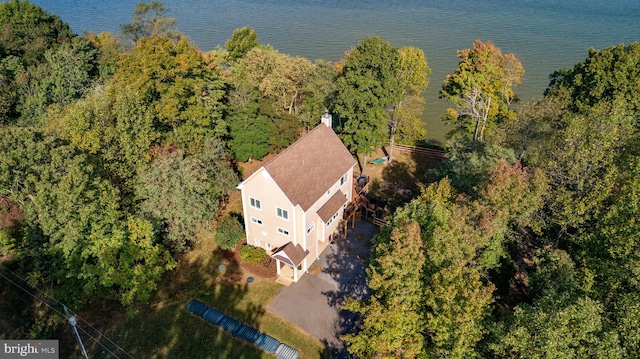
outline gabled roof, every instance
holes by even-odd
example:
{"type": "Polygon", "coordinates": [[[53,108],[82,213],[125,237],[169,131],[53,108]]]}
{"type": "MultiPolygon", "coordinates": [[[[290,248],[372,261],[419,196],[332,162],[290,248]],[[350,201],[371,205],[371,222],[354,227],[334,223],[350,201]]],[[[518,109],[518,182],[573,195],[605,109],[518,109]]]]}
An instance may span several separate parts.
{"type": "Polygon", "coordinates": [[[304,249],[298,244],[295,245],[291,242],[289,242],[285,245],[275,250],[271,257],[279,260],[288,264],[293,267],[297,267],[304,259],[309,253],[309,251],[304,249]]]}
{"type": "Polygon", "coordinates": [[[332,129],[322,124],[320,124],[263,166],[294,206],[299,205],[305,212],[312,205],[335,183],[350,169],[355,165],[356,161],[332,129]]]}
{"type": "Polygon", "coordinates": [[[347,201],[346,196],[341,191],[337,191],[317,212],[318,216],[320,217],[322,221],[326,223],[347,201]]]}

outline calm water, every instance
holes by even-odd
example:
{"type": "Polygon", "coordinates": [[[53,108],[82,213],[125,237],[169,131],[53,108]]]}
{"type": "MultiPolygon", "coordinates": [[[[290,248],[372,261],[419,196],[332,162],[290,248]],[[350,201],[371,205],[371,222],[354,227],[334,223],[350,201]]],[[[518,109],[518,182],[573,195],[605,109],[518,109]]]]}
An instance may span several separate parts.
{"type": "MultiPolygon", "coordinates": [[[[170,9],[169,16],[177,18],[177,27],[190,37],[204,52],[223,45],[235,29],[247,25],[256,28],[260,43],[267,43],[284,53],[301,56],[311,59],[338,60],[343,57],[344,50],[356,45],[366,36],[379,35],[396,46],[414,46],[423,49],[432,69],[425,116],[430,139],[442,141],[447,130],[438,119],[445,111],[448,102],[438,99],[437,93],[447,73],[453,72],[457,66],[456,50],[469,48],[475,39],[491,40],[505,52],[515,52],[526,70],[522,85],[516,91],[524,101],[542,94],[548,83],[548,75],[555,70],[575,64],[585,58],[589,47],[600,49],[616,44],[640,41],[640,0],[388,0],[357,1],[353,0],[206,0],[164,0],[165,6],[170,9]]],[[[119,31],[119,25],[130,22],[137,0],[31,0],[50,12],[58,15],[78,33],[88,30],[97,32],[106,31],[119,31]]]]}

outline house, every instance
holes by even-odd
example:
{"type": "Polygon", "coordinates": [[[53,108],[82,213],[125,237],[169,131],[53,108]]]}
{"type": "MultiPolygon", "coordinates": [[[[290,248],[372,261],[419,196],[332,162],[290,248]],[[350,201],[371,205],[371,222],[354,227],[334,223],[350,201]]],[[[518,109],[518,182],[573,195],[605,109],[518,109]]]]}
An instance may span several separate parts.
{"type": "Polygon", "coordinates": [[[308,269],[330,243],[341,219],[344,210],[353,197],[353,171],[356,161],[331,128],[331,115],[325,114],[321,123],[255,172],[236,187],[241,190],[246,238],[249,245],[264,248],[270,256],[276,260],[279,282],[284,283],[298,280],[308,269]]]}

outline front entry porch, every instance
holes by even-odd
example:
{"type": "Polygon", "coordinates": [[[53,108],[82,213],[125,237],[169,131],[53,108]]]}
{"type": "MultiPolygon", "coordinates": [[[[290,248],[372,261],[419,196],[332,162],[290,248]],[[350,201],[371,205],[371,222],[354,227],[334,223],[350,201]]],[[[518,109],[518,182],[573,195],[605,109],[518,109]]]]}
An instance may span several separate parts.
{"type": "Polygon", "coordinates": [[[276,282],[283,285],[288,286],[293,282],[297,281],[296,274],[297,270],[290,266],[285,264],[278,260],[276,260],[276,264],[278,277],[277,276],[276,282]]]}
{"type": "Polygon", "coordinates": [[[298,244],[294,245],[292,242],[288,242],[285,246],[275,249],[271,257],[276,260],[276,265],[278,277],[277,282],[284,285],[289,285],[293,282],[297,282],[299,278],[303,273],[301,271],[307,268],[301,268],[302,263],[309,253],[309,251],[304,249],[298,244]]]}

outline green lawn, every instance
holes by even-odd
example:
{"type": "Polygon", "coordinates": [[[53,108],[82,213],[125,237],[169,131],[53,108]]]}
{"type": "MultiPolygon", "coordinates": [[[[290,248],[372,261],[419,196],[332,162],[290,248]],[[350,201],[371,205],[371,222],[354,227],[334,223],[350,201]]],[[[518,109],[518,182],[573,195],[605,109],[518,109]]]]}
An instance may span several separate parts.
{"type": "Polygon", "coordinates": [[[302,358],[326,358],[323,345],[317,340],[292,324],[266,311],[266,305],[282,288],[271,278],[263,278],[254,275],[255,281],[247,285],[246,278],[249,274],[232,261],[224,258],[222,252],[216,249],[214,244],[205,244],[185,256],[180,262],[178,268],[163,279],[161,286],[148,305],[139,307],[139,313],[132,319],[121,313],[113,315],[113,329],[106,333],[113,340],[137,358],[272,358],[275,357],[252,345],[233,337],[218,327],[192,314],[185,309],[185,305],[192,299],[198,299],[234,318],[259,330],[300,351],[302,358]],[[219,263],[224,263],[228,266],[223,272],[218,269],[219,263]]]}

